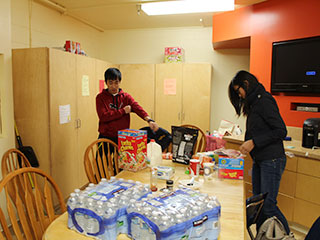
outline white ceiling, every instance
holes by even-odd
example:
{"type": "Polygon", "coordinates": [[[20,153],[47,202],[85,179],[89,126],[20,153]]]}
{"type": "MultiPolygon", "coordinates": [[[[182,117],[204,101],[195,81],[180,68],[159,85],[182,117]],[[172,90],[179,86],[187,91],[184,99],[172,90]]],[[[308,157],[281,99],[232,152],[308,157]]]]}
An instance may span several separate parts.
{"type": "MultiPolygon", "coordinates": [[[[155,0],[95,0],[35,0],[38,2],[50,7],[57,6],[57,10],[97,28],[101,31],[115,29],[126,29],[149,28],[181,27],[205,26],[212,26],[212,17],[213,13],[181,14],[177,15],[148,16],[142,10],[139,15],[137,11],[139,4],[147,2],[155,2],[155,0]],[[201,17],[202,23],[200,20],[201,17]]],[[[236,8],[237,8],[265,1],[267,0],[235,0],[236,8]]],[[[157,0],[160,1],[169,1],[167,0],[157,0]]]]}

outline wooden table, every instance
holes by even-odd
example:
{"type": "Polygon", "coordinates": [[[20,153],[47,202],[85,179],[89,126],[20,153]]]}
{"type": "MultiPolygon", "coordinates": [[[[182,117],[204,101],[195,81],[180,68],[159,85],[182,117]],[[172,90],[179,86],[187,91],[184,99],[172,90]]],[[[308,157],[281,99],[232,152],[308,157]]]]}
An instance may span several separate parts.
{"type": "MultiPolygon", "coordinates": [[[[219,179],[215,178],[211,181],[205,182],[202,176],[198,179],[201,183],[200,191],[217,197],[221,204],[221,231],[219,239],[222,240],[235,240],[244,239],[244,217],[243,186],[243,181],[239,180],[219,179]]],[[[92,238],[84,236],[74,231],[67,228],[67,214],[66,212],[49,225],[43,237],[43,240],[87,240],[92,238]]],[[[150,183],[150,169],[145,169],[135,173],[127,171],[123,171],[118,174],[117,178],[131,179],[135,181],[140,181],[143,183],[150,183]]],[[[174,184],[175,188],[178,184],[179,180],[188,179],[191,178],[184,173],[186,169],[186,165],[178,164],[172,162],[168,160],[163,160],[161,165],[171,166],[175,167],[174,184]]],[[[160,188],[165,187],[165,180],[158,180],[158,187],[160,188]]],[[[125,234],[120,234],[117,239],[122,240],[129,239],[125,234]]]]}

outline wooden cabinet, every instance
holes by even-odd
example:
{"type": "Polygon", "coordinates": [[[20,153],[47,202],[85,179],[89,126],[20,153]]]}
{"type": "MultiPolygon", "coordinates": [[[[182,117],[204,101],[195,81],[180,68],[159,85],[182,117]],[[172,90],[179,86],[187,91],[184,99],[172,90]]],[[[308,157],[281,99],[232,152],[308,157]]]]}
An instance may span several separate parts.
{"type": "MultiPolygon", "coordinates": [[[[278,197],[277,199],[279,207],[289,222],[297,223],[308,228],[310,228],[313,223],[318,217],[320,213],[320,156],[318,153],[319,159],[304,157],[305,153],[297,151],[295,157],[287,157],[287,164],[281,179],[278,197]]],[[[245,157],[244,172],[244,189],[246,194],[246,198],[252,196],[252,185],[251,181],[252,163],[250,156],[245,157]]],[[[226,148],[238,149],[242,142],[243,141],[237,141],[235,142],[230,139],[227,139],[226,148]]],[[[301,141],[295,145],[297,146],[301,146],[301,141]]],[[[293,141],[290,145],[296,144],[293,141]]]]}
{"type": "MultiPolygon", "coordinates": [[[[170,132],[172,125],[180,126],[182,124],[192,124],[198,126],[204,131],[209,130],[210,122],[210,108],[211,74],[211,65],[206,63],[171,63],[169,64],[120,64],[120,69],[122,73],[122,78],[121,87],[133,97],[160,126],[170,132]],[[164,90],[169,89],[175,91],[169,93],[164,90]]],[[[131,114],[131,128],[138,129],[148,125],[144,121],[135,114],[131,114]]]]}
{"type": "MultiPolygon", "coordinates": [[[[139,104],[148,113],[151,118],[154,118],[155,106],[155,64],[120,64],[120,70],[122,74],[121,88],[123,88],[125,92],[128,92],[139,104]]],[[[149,125],[137,115],[131,112],[130,128],[139,129],[149,125]]]]}
{"type": "Polygon", "coordinates": [[[25,145],[30,145],[34,148],[40,163],[40,168],[49,173],[55,180],[61,189],[65,198],[75,189],[84,185],[88,182],[84,169],[83,158],[86,147],[98,137],[98,120],[95,108],[95,98],[98,91],[98,80],[97,73],[100,66],[107,67],[108,63],[87,57],[47,48],[37,48],[33,49],[13,49],[13,68],[14,112],[16,121],[25,145]],[[70,115],[69,122],[61,124],[60,119],[61,109],[58,107],[70,105],[70,115]]]}
{"type": "Polygon", "coordinates": [[[172,125],[191,124],[196,125],[204,131],[209,130],[210,124],[210,102],[211,80],[211,75],[212,69],[210,64],[204,63],[178,63],[174,64],[156,64],[156,83],[155,118],[160,126],[170,131],[172,125]]]}

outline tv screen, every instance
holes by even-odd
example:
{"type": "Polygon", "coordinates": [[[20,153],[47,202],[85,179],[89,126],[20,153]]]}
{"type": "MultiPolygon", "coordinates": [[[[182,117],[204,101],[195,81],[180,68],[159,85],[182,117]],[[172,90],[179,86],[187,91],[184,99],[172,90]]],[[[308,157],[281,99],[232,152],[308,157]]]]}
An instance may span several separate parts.
{"type": "Polygon", "coordinates": [[[272,92],[290,92],[313,93],[320,93],[320,36],[315,37],[299,39],[277,42],[273,42],[272,59],[272,66],[271,89],[272,92]]]}

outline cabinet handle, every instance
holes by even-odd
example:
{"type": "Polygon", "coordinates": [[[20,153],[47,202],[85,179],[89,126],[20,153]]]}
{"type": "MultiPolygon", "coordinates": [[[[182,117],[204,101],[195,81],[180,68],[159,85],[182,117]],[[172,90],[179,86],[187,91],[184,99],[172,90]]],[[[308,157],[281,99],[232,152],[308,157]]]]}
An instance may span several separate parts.
{"type": "Polygon", "coordinates": [[[178,120],[180,120],[180,111],[178,114],[178,120]]]}
{"type": "Polygon", "coordinates": [[[78,127],[78,119],[76,119],[75,122],[75,129],[79,128],[78,127]]]}
{"type": "Polygon", "coordinates": [[[186,120],[185,119],[185,113],[183,111],[182,116],[182,121],[186,120]]]}
{"type": "Polygon", "coordinates": [[[81,119],[78,119],[79,125],[78,123],[78,128],[81,128],[81,119]]]}

